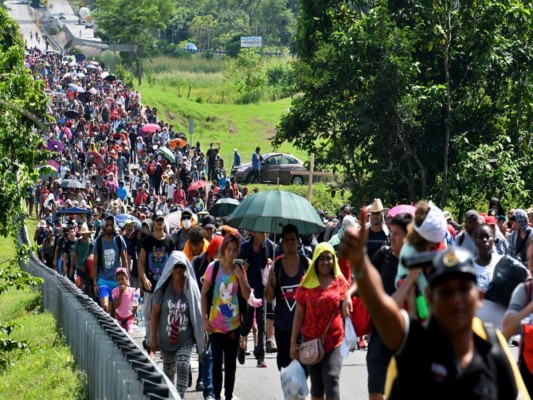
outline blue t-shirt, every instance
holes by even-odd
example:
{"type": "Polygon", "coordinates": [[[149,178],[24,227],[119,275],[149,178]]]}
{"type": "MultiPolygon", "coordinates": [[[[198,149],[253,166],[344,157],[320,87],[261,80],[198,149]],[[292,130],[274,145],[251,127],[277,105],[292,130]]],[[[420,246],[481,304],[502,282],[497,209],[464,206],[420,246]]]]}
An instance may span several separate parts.
{"type": "Polygon", "coordinates": [[[120,251],[126,249],[126,244],[122,236],[118,236],[109,241],[104,238],[95,240],[93,251],[93,255],[97,255],[101,254],[101,258],[98,262],[101,267],[99,268],[98,277],[106,280],[113,281],[115,280],[115,270],[120,267],[120,251]],[[99,248],[100,242],[102,245],[102,250],[99,254],[99,248]],[[121,243],[120,250],[117,244],[118,239],[121,243]]]}

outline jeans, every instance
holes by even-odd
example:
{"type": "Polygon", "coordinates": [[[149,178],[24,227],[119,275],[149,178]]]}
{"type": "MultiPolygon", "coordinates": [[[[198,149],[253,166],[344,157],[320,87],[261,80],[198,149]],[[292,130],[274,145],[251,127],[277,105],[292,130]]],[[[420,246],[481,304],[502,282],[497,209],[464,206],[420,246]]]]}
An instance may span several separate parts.
{"type": "Polygon", "coordinates": [[[209,396],[215,397],[214,393],[213,384],[213,361],[211,345],[210,341],[204,348],[202,355],[201,372],[201,379],[203,382],[204,389],[203,392],[204,399],[209,396]]]}
{"type": "Polygon", "coordinates": [[[263,298],[263,306],[256,308],[248,306],[241,325],[241,336],[245,337],[250,333],[253,323],[254,313],[256,310],[256,318],[258,333],[257,332],[258,337],[257,346],[254,350],[254,354],[257,359],[264,360],[265,353],[264,344],[265,329],[266,315],[266,308],[267,302],[263,298]]]}

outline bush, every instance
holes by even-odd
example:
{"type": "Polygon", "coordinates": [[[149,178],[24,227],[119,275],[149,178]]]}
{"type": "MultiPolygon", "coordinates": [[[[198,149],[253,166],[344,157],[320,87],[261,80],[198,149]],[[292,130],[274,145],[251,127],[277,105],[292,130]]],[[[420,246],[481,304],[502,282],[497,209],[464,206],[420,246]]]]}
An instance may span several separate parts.
{"type": "Polygon", "coordinates": [[[127,87],[132,88],[134,87],[134,81],[135,79],[133,73],[126,68],[123,64],[119,63],[118,63],[115,68],[115,73],[118,78],[122,80],[127,87]]]}

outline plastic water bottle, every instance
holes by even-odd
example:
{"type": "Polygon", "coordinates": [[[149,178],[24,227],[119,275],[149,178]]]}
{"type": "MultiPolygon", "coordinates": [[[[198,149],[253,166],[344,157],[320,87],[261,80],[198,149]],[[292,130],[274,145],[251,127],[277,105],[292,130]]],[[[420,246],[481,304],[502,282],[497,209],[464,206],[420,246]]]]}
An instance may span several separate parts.
{"type": "Polygon", "coordinates": [[[426,320],[429,316],[429,311],[426,299],[425,299],[424,295],[419,292],[417,295],[416,300],[416,304],[418,317],[422,319],[422,320],[426,320]]]}
{"type": "Polygon", "coordinates": [[[140,327],[144,327],[145,322],[144,319],[144,302],[142,297],[140,297],[138,302],[137,319],[139,328],[140,327]]]}
{"type": "Polygon", "coordinates": [[[138,325],[139,327],[143,327],[144,326],[144,322],[143,307],[139,307],[138,312],[137,310],[137,315],[138,325]]]}

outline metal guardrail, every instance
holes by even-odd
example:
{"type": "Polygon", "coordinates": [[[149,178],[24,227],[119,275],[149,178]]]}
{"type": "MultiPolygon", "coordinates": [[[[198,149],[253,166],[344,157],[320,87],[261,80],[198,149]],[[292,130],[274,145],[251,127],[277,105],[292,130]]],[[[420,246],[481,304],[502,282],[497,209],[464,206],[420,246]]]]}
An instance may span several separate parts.
{"type": "MultiPolygon", "coordinates": [[[[90,399],[130,400],[153,399],[181,399],[173,384],[148,356],[117,323],[90,298],[84,294],[69,280],[47,267],[32,253],[27,264],[21,264],[21,268],[32,275],[41,277],[44,281],[42,288],[44,308],[52,313],[63,332],[80,369],[86,372],[89,386],[88,394],[90,399]]],[[[18,244],[29,244],[27,231],[24,227],[18,234],[18,244]]]]}

